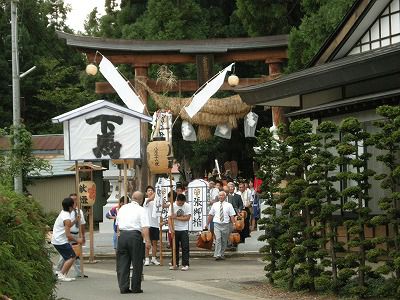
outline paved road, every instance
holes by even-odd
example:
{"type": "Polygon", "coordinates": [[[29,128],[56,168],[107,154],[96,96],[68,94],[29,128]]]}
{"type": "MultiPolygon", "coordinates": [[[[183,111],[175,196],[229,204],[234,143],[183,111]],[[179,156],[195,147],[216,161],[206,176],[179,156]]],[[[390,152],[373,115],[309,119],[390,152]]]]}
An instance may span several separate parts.
{"type": "Polygon", "coordinates": [[[174,300],[184,299],[189,300],[220,300],[224,299],[241,300],[252,300],[261,299],[248,293],[248,287],[265,280],[264,263],[258,258],[254,256],[246,257],[231,257],[224,261],[215,261],[211,257],[191,258],[190,271],[170,271],[167,266],[150,266],[144,268],[145,279],[142,285],[144,294],[130,294],[120,295],[118,290],[115,268],[115,260],[106,260],[91,264],[85,264],[85,273],[90,277],[85,279],[80,278],[73,282],[65,282],[57,283],[57,295],[58,299],[78,300],[82,299],[87,300],[124,299],[133,298],[147,300],[153,299],[174,300]]]}

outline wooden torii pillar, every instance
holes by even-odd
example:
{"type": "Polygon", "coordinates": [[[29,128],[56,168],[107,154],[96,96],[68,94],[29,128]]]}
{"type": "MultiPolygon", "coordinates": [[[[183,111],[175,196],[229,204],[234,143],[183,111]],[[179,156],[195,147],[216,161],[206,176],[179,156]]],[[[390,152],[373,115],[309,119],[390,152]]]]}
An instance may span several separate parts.
{"type": "MultiPolygon", "coordinates": [[[[278,77],[282,74],[282,67],[284,60],[285,59],[272,58],[274,59],[267,59],[265,62],[268,64],[269,76],[272,80],[278,77]]],[[[277,127],[282,123],[286,124],[288,121],[285,115],[284,107],[271,107],[273,124],[277,127]]]]}
{"type": "MultiPolygon", "coordinates": [[[[147,165],[147,159],[146,148],[148,141],[148,122],[141,122],[141,161],[140,165],[135,163],[135,165],[136,189],[145,192],[145,189],[149,182],[151,182],[150,178],[150,174],[147,165]]],[[[140,81],[147,82],[148,78],[148,70],[149,64],[135,64],[134,67],[135,78],[140,81]]],[[[147,91],[139,84],[135,80],[135,87],[147,110],[147,105],[148,95],[147,91]]],[[[149,114],[145,110],[144,114],[149,114]]]]}

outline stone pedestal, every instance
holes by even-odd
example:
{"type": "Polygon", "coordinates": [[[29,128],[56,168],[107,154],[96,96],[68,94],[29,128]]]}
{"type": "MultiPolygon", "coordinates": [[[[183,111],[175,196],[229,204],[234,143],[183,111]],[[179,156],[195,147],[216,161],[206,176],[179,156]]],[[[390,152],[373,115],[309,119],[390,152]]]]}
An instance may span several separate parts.
{"type": "MultiPolygon", "coordinates": [[[[106,205],[103,206],[103,221],[99,223],[99,233],[113,233],[113,222],[114,220],[106,218],[106,213],[113,207],[118,205],[119,200],[124,194],[123,173],[120,179],[121,181],[119,184],[119,170],[117,166],[113,164],[109,160],[109,170],[105,171],[103,175],[104,180],[110,180],[110,196],[108,197],[106,205]],[[121,191],[118,190],[121,189],[121,191]]],[[[128,172],[128,176],[130,176],[130,172],[128,172]]]]}

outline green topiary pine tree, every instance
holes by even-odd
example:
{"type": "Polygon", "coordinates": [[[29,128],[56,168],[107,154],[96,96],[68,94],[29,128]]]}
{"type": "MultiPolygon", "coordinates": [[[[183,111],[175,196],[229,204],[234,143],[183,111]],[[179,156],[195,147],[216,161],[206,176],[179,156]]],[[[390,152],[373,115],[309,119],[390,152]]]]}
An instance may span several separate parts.
{"type": "Polygon", "coordinates": [[[330,266],[332,271],[324,271],[321,276],[315,279],[316,285],[319,290],[337,290],[338,286],[338,277],[337,256],[336,252],[340,245],[337,241],[336,236],[336,223],[333,217],[333,213],[339,209],[340,205],[337,203],[340,199],[340,195],[334,185],[337,179],[333,172],[337,170],[337,165],[335,159],[334,149],[338,143],[338,139],[334,138],[338,133],[338,126],[334,123],[330,121],[324,121],[317,128],[317,135],[313,143],[315,148],[311,166],[308,177],[310,181],[316,181],[320,188],[319,192],[317,197],[321,203],[319,214],[314,217],[314,221],[321,224],[321,228],[322,236],[320,242],[320,246],[321,264],[326,267],[330,266]],[[330,257],[330,260],[325,257],[330,257]]]}
{"type": "MultiPolygon", "coordinates": [[[[380,132],[374,134],[373,138],[376,148],[382,150],[382,154],[377,156],[377,160],[382,162],[388,169],[388,171],[375,177],[377,180],[382,180],[381,185],[382,189],[387,190],[388,194],[381,198],[379,201],[380,208],[384,211],[384,215],[377,216],[372,219],[373,225],[378,225],[389,224],[393,229],[393,236],[387,240],[390,250],[387,254],[392,259],[387,261],[385,265],[377,269],[380,273],[387,274],[394,271],[398,286],[399,285],[400,275],[400,236],[399,232],[400,210],[399,199],[400,201],[400,192],[398,192],[398,187],[400,183],[400,166],[398,159],[400,148],[400,107],[396,106],[389,106],[385,105],[377,108],[377,113],[386,119],[375,122],[375,126],[380,127],[380,132]]],[[[382,254],[377,248],[374,258],[382,254]]]]}
{"type": "Polygon", "coordinates": [[[309,178],[314,149],[312,144],[315,136],[312,132],[312,124],[306,119],[292,121],[289,127],[289,135],[285,141],[291,149],[288,164],[288,171],[291,177],[288,182],[286,190],[291,196],[286,199],[285,203],[289,208],[292,218],[291,223],[291,227],[296,245],[292,251],[293,255],[292,258],[295,265],[295,276],[294,287],[297,289],[307,289],[311,291],[315,290],[315,285],[314,278],[319,276],[322,270],[318,264],[318,259],[320,258],[319,245],[319,233],[321,229],[319,225],[313,222],[313,217],[320,211],[320,202],[318,198],[320,187],[309,178]],[[296,237],[295,232],[301,233],[296,237]]]}
{"type": "MultiPolygon", "coordinates": [[[[342,195],[347,198],[347,202],[343,205],[343,209],[353,214],[354,218],[345,222],[350,238],[348,247],[358,249],[356,255],[348,254],[348,260],[357,259],[358,286],[352,289],[353,294],[363,298],[367,291],[366,282],[366,274],[371,271],[371,267],[366,265],[367,255],[368,250],[373,246],[372,241],[365,238],[365,227],[370,225],[370,208],[368,208],[368,203],[370,199],[368,192],[370,185],[368,181],[369,177],[375,174],[373,171],[368,169],[368,160],[371,155],[367,151],[368,141],[370,134],[363,130],[362,125],[356,118],[351,117],[344,119],[340,125],[340,129],[342,136],[342,140],[336,148],[341,158],[339,161],[344,171],[339,174],[340,178],[346,180],[351,184],[342,191],[342,195]]],[[[346,268],[342,271],[344,276],[343,280],[350,278],[353,274],[351,269],[346,268]]]]}
{"type": "Polygon", "coordinates": [[[266,245],[261,248],[260,252],[264,254],[264,260],[269,261],[265,267],[266,275],[272,284],[274,281],[274,276],[277,270],[277,262],[283,257],[283,253],[278,251],[278,242],[279,236],[283,233],[281,223],[282,216],[278,213],[279,209],[278,205],[279,185],[285,177],[285,168],[282,168],[286,161],[287,146],[274,135],[275,134],[266,128],[262,128],[259,133],[257,138],[258,146],[257,154],[255,159],[261,167],[257,173],[257,177],[263,180],[261,188],[262,192],[261,198],[265,200],[264,204],[268,207],[262,211],[263,216],[258,222],[261,230],[265,230],[265,234],[259,237],[259,241],[267,241],[266,245]]]}

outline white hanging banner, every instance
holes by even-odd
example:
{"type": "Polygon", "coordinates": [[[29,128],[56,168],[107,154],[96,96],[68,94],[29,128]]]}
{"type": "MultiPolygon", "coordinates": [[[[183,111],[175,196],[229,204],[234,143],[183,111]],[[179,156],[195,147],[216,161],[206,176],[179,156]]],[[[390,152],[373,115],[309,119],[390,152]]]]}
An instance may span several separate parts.
{"type": "Polygon", "coordinates": [[[133,90],[126,81],[117,70],[114,66],[107,58],[103,56],[101,61],[99,65],[99,69],[102,74],[107,80],[111,85],[117,93],[128,108],[135,111],[142,113],[144,109],[144,105],[137,94],[133,90]]]}
{"type": "Polygon", "coordinates": [[[201,179],[197,179],[189,183],[188,188],[188,196],[187,200],[191,210],[191,218],[189,224],[189,231],[202,231],[207,223],[207,206],[208,184],[206,181],[201,179]]]}
{"type": "Polygon", "coordinates": [[[191,118],[205,105],[209,98],[217,92],[224,82],[227,72],[231,70],[234,63],[232,63],[218,74],[217,76],[205,84],[205,86],[197,93],[195,93],[189,106],[185,107],[186,111],[191,118]]]}

